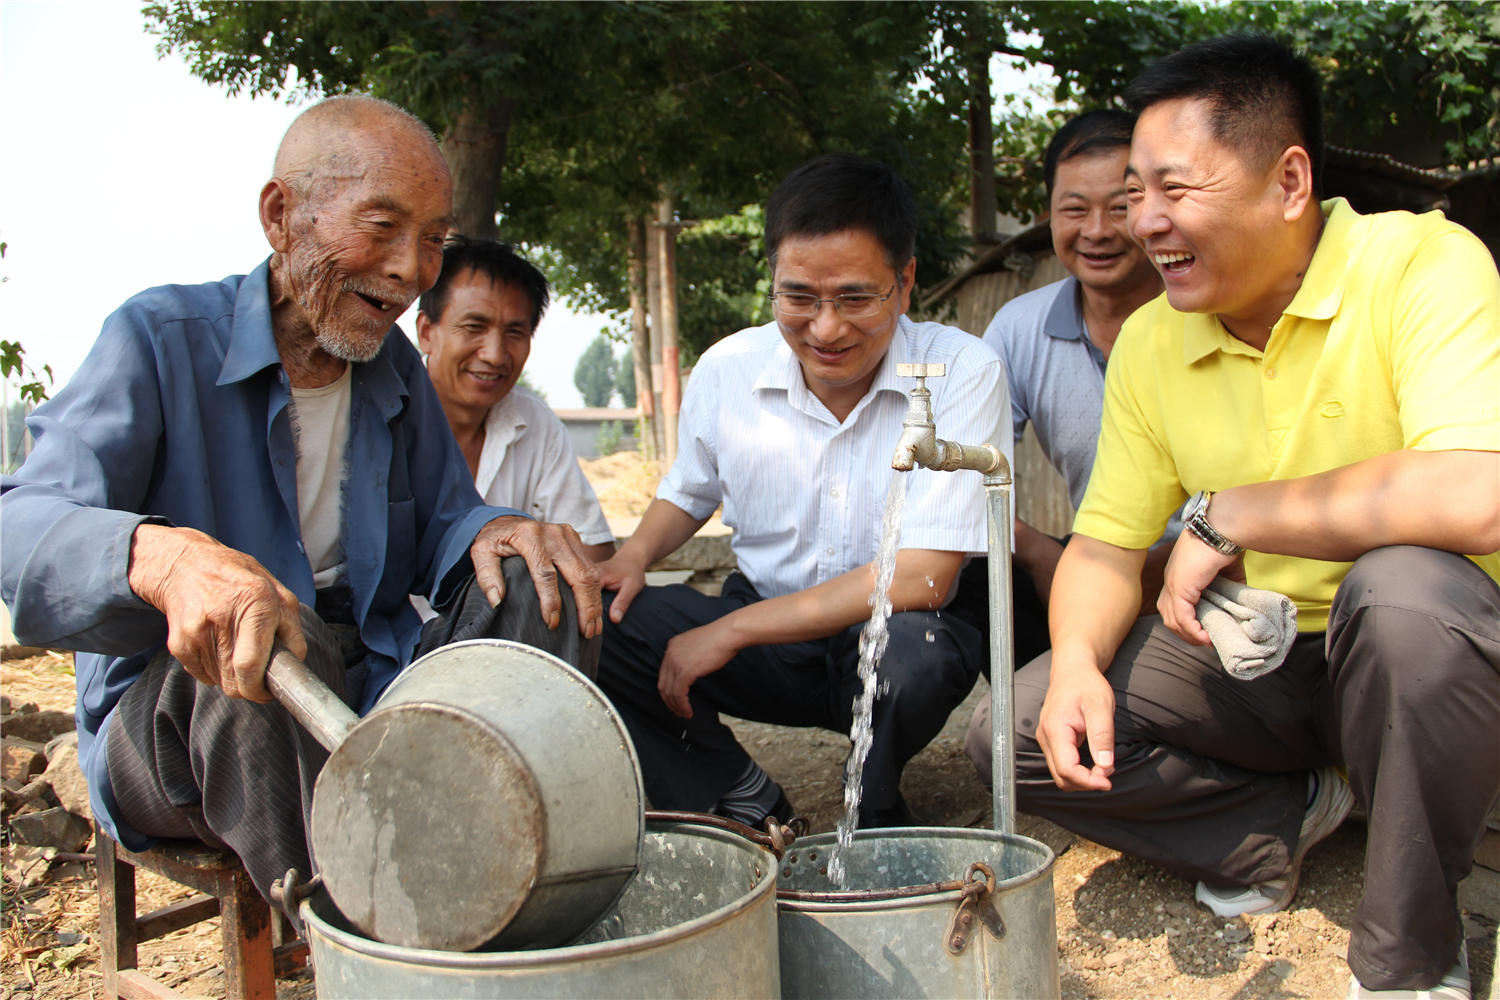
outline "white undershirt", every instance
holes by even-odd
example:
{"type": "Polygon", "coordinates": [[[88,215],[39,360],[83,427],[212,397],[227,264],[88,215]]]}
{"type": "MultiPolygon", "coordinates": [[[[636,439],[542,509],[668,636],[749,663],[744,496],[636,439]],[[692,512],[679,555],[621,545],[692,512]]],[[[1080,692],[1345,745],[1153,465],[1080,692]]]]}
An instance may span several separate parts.
{"type": "Polygon", "coordinates": [[[312,570],[315,588],[327,588],[341,575],[344,564],[342,545],[342,496],[345,477],[352,381],[352,366],[346,364],[343,374],[330,385],[316,388],[292,388],[292,405],[290,409],[297,460],[296,465],[298,508],[303,546],[312,570]]]}

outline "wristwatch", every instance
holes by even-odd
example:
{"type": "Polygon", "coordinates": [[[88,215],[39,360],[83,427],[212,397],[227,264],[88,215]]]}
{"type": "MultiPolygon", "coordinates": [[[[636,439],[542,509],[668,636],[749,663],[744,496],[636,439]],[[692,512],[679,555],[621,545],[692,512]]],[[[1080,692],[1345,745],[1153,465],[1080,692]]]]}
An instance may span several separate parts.
{"type": "Polygon", "coordinates": [[[1200,540],[1225,556],[1235,556],[1243,552],[1243,547],[1231,541],[1217,531],[1208,521],[1207,515],[1212,493],[1208,491],[1200,491],[1191,498],[1183,509],[1183,526],[1200,540]]]}

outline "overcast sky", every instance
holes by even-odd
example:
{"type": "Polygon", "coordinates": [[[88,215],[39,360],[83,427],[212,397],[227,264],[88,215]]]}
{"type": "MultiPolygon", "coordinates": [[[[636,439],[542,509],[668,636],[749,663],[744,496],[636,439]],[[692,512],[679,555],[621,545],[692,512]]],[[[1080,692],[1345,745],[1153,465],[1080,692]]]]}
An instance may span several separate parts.
{"type": "MultiPolygon", "coordinates": [[[[159,60],[134,0],[0,0],[0,92],[3,96],[3,152],[0,156],[0,240],[8,244],[0,275],[0,339],[21,341],[32,365],[51,364],[60,387],[82,362],[105,317],[131,295],[152,285],[211,281],[251,270],[270,253],[257,219],[257,194],[270,173],[275,147],[299,109],[270,99],[234,98],[192,76],[178,55],[159,60]]],[[[560,302],[543,318],[526,372],[556,408],[582,405],[571,376],[577,357],[604,325],[600,317],[571,315],[560,302]]],[[[414,338],[413,313],[399,324],[414,338]]]]}

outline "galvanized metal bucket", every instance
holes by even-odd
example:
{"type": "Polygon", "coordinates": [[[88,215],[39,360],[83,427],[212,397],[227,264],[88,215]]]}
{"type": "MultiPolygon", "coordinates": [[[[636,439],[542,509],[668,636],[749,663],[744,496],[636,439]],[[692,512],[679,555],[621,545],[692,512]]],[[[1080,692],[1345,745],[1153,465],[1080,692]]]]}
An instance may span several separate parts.
{"type": "Polygon", "coordinates": [[[778,898],[781,981],[785,998],[1039,998],[1060,996],[1051,866],[1055,855],[1046,845],[1019,835],[972,829],[914,828],[859,831],[844,856],[850,889],[839,890],[827,879],[827,857],[836,840],[833,833],[796,840],[781,862],[778,898]]]}
{"type": "Polygon", "coordinates": [[[378,998],[687,997],[780,997],[774,856],[744,838],[722,830],[653,821],[647,825],[639,873],[604,916],[568,947],[502,952],[446,952],[399,947],[376,942],[355,931],[322,890],[301,904],[300,913],[311,950],[318,997],[330,1000],[378,998]]]}

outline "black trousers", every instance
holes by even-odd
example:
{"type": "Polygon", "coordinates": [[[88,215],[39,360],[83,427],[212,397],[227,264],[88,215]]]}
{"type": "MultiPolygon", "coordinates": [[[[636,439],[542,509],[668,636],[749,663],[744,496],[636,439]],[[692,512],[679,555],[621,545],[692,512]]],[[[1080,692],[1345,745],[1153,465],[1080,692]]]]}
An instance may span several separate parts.
{"type": "MultiPolygon", "coordinates": [[[[313,870],[306,832],[314,782],[329,754],[277,703],[263,704],[225,697],[221,689],[196,682],[167,652],[161,651],[123,697],[107,730],[107,765],[122,821],[144,835],[166,838],[192,838],[236,851],[259,891],[268,898],[271,883],[293,867],[305,875],[313,870]]],[[[546,629],[529,571],[520,556],[503,559],[507,597],[493,610],[471,578],[448,612],[425,626],[417,655],[452,641],[485,636],[520,641],[552,653],[591,675],[596,669],[599,641],[580,636],[572,593],[563,587],[564,621],[555,631],[546,629]]],[[[344,680],[362,673],[343,626],[326,624],[312,609],[302,607],[302,627],[308,642],[307,666],[348,702],[355,701],[344,680]]]]}
{"type": "Polygon", "coordinates": [[[1343,764],[1355,795],[1369,816],[1364,891],[1352,924],[1348,964],[1364,985],[1377,990],[1432,987],[1453,964],[1462,938],[1455,887],[1470,870],[1487,814],[1500,789],[1500,588],[1470,561],[1450,553],[1404,545],[1374,550],[1356,561],[1335,596],[1326,634],[1303,634],[1279,670],[1247,683],[1227,676],[1212,649],[1183,643],[1154,617],[1140,619],[1105,674],[1115,692],[1116,766],[1109,792],[1066,792],[1054,785],[1034,734],[1049,680],[1050,653],[1016,674],[1017,806],[1100,842],[1192,878],[1223,884],[1252,884],[1285,873],[1305,814],[1308,769],[1343,764]]]}
{"type": "MultiPolygon", "coordinates": [[[[698,680],[689,691],[694,717],[682,720],[668,709],[657,690],[657,677],[669,640],[761,599],[747,579],[737,572],[726,579],[721,597],[711,597],[684,585],[645,588],[636,598],[621,624],[606,623],[598,682],[624,717],[641,760],[647,794],[655,808],[709,811],[752,762],[719,716],[721,712],[753,721],[850,732],[854,702],[861,687],[857,672],[861,623],[823,640],[745,648],[721,669],[698,680]]],[[[888,649],[877,671],[882,693],[875,701],[871,748],[864,771],[862,809],[867,812],[892,808],[899,800],[899,781],[903,766],[939,732],[953,709],[966,697],[977,676],[979,638],[972,626],[949,614],[905,611],[890,617],[888,649]]]]}

